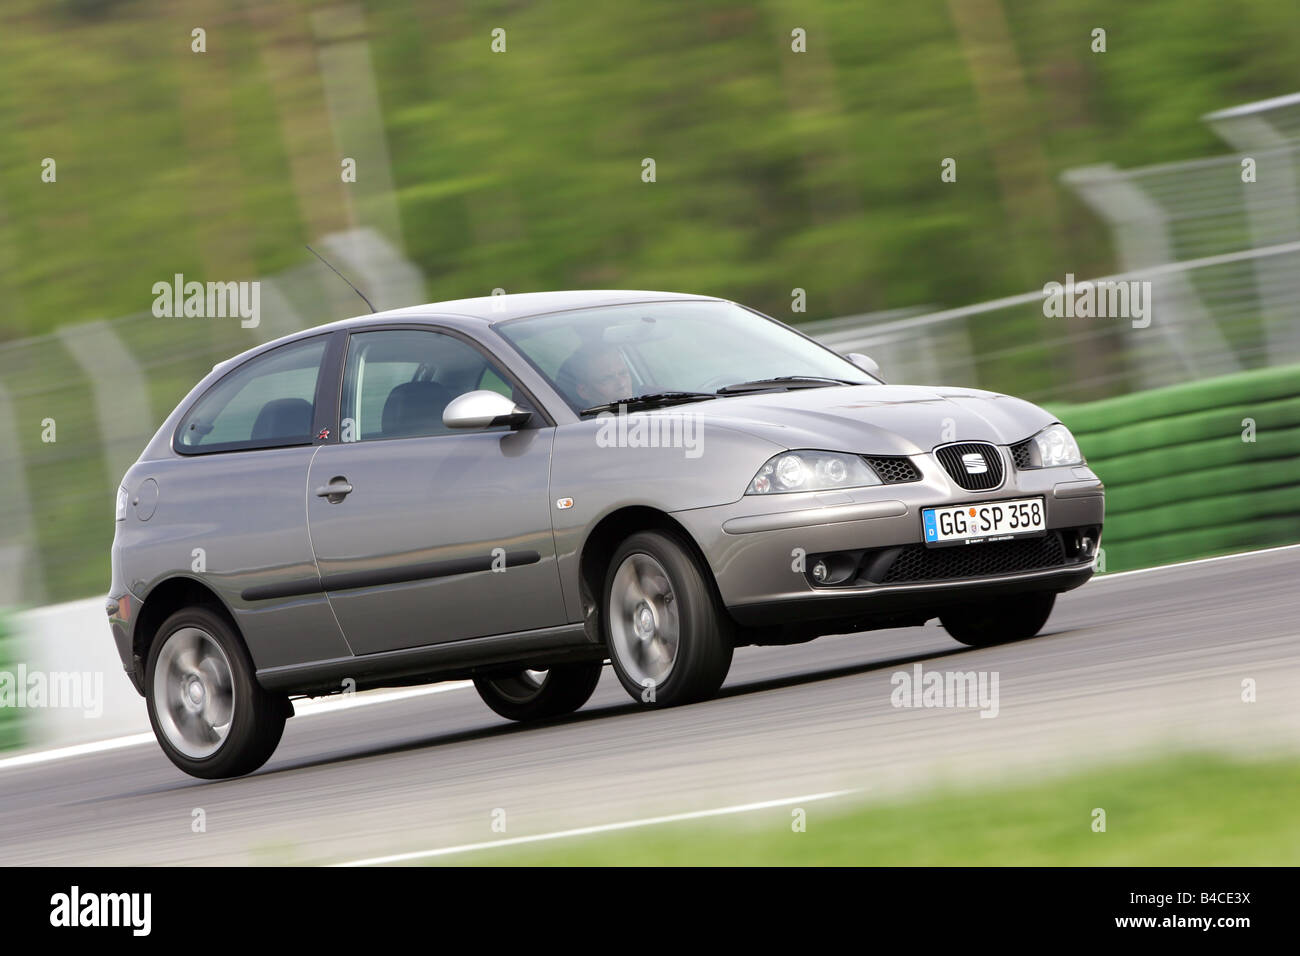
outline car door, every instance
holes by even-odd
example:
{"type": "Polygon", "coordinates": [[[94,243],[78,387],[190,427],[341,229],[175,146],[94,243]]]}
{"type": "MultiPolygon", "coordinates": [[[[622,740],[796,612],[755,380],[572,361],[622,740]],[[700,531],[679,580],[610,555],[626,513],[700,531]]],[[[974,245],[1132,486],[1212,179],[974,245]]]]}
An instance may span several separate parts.
{"type": "Polygon", "coordinates": [[[344,369],[338,443],[321,446],[311,464],[308,485],[308,518],[314,552],[328,598],[353,652],[365,654],[565,624],[549,509],[549,470],[554,428],[538,414],[522,429],[453,430],[442,424],[442,410],[457,395],[479,388],[518,389],[504,369],[477,345],[449,331],[424,328],[363,330],[351,334],[344,369]]]}

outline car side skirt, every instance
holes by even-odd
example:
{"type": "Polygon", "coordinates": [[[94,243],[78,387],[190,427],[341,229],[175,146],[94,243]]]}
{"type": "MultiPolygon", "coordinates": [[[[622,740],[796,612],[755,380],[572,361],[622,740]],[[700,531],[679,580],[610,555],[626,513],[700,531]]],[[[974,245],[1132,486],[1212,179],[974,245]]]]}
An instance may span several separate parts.
{"type": "Polygon", "coordinates": [[[257,680],[267,689],[281,693],[316,696],[342,692],[346,681],[354,681],[348,687],[358,690],[461,679],[483,672],[519,667],[538,668],[569,661],[603,659],[606,653],[603,645],[592,644],[581,623],[503,634],[323,661],[263,668],[256,671],[257,680]]]}

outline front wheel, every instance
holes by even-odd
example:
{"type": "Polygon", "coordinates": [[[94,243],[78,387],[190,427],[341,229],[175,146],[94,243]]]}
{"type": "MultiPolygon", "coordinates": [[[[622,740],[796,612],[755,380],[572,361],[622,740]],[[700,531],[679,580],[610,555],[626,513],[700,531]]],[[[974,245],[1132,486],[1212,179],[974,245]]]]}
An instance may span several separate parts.
{"type": "Polygon", "coordinates": [[[156,737],[166,756],[183,771],[198,778],[217,779],[245,775],[262,766],[278,746],[290,708],[286,698],[269,693],[256,680],[252,663],[238,635],[224,619],[205,607],[191,607],[175,613],[163,623],[147,657],[145,697],[150,721],[156,737]]]}
{"type": "Polygon", "coordinates": [[[587,662],[553,665],[545,670],[522,669],[516,673],[475,676],[474,685],[482,700],[497,714],[510,720],[529,721],[565,715],[578,710],[589,700],[599,681],[603,665],[601,661],[587,662]]]}
{"type": "Polygon", "coordinates": [[[733,646],[730,623],[718,606],[711,587],[687,545],[675,536],[657,530],[632,534],[612,556],[604,588],[603,623],[613,669],[624,687],[633,698],[645,704],[668,706],[704,700],[715,696],[731,665],[733,646]]]}
{"type": "Polygon", "coordinates": [[[940,615],[940,621],[951,636],[961,643],[974,647],[986,647],[1029,638],[1038,634],[1053,610],[1056,594],[1047,592],[1035,592],[964,605],[950,609],[940,615]]]}

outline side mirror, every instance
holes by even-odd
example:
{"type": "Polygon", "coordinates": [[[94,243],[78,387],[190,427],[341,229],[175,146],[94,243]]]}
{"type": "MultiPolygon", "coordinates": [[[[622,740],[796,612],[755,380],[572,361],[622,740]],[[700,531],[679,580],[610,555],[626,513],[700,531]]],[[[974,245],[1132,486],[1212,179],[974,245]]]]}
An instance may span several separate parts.
{"type": "Polygon", "coordinates": [[[860,353],[850,353],[845,356],[848,360],[861,369],[878,378],[883,382],[883,377],[880,375],[878,363],[867,355],[860,353]]]}
{"type": "Polygon", "coordinates": [[[492,390],[475,390],[456,397],[445,407],[442,418],[445,426],[452,428],[484,428],[503,425],[518,428],[531,418],[532,413],[518,405],[508,397],[492,390]]]}

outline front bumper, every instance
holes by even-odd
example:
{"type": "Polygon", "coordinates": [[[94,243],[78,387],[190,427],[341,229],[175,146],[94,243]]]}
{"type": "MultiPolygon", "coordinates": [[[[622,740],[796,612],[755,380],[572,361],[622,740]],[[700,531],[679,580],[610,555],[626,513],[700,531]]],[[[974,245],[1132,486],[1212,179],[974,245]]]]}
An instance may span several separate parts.
{"type": "Polygon", "coordinates": [[[733,606],[728,609],[737,623],[750,628],[785,628],[805,626],[812,633],[846,632],[893,626],[920,625],[947,607],[986,599],[1041,591],[1060,592],[1082,586],[1095,571],[1095,559],[1078,566],[950,581],[873,586],[822,591],[800,599],[782,598],[733,606]]]}
{"type": "Polygon", "coordinates": [[[678,512],[674,515],[699,543],[711,566],[723,602],[738,623],[753,627],[780,626],[817,621],[866,627],[920,622],[936,615],[940,607],[994,596],[1038,590],[1063,591],[1082,585],[1093,573],[1104,514],[1104,490],[1101,482],[1085,465],[1017,471],[1004,450],[1006,480],[996,491],[970,492],[955,485],[931,455],[913,456],[922,480],[835,492],[744,497],[728,505],[678,512]],[[1048,537],[925,550],[920,510],[928,507],[1030,497],[1044,498],[1048,537]],[[817,587],[807,572],[812,557],[843,554],[855,567],[844,583],[817,587]],[[995,559],[981,562],[975,549],[1003,549],[981,554],[995,559]]]}

